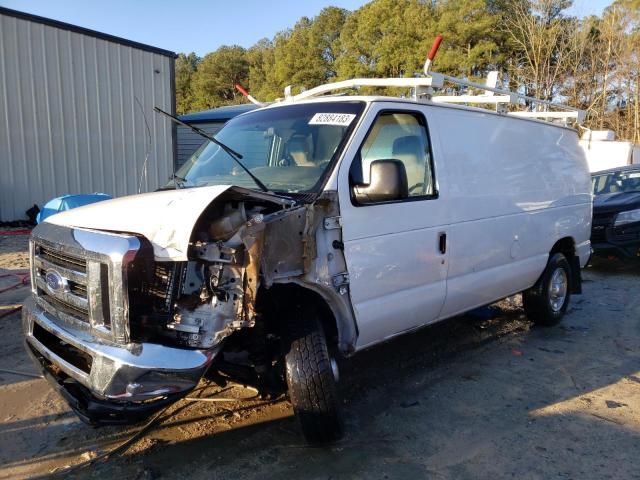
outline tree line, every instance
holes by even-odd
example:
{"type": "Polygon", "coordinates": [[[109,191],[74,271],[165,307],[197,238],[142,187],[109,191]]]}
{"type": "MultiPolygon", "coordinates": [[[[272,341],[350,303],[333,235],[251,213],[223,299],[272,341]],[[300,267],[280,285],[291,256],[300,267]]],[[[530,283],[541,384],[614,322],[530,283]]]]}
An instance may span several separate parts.
{"type": "Polygon", "coordinates": [[[286,85],[293,85],[293,93],[328,82],[357,77],[410,77],[420,74],[425,57],[436,34],[443,34],[444,41],[434,62],[434,71],[481,82],[490,70],[500,70],[504,86],[537,98],[564,102],[587,111],[587,127],[594,129],[612,128],[620,138],[640,143],[640,0],[614,0],[600,16],[576,17],[567,13],[573,0],[374,0],[354,11],[333,7],[324,8],[315,18],[303,17],[291,28],[259,41],[248,49],[235,45],[223,46],[201,58],[193,53],[181,53],[176,60],[176,107],[179,114],[246,101],[233,87],[237,82],[248,88],[253,96],[261,100],[270,101],[282,96],[286,85]]]}

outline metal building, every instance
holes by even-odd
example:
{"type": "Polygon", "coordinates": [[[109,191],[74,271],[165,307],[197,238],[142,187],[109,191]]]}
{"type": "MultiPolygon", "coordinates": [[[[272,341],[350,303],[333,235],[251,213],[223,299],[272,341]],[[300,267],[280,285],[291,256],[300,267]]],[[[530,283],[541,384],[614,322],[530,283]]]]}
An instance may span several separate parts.
{"type": "Polygon", "coordinates": [[[34,204],[41,206],[49,199],[65,194],[102,192],[118,196],[153,190],[167,182],[173,167],[175,129],[170,121],[153,112],[153,106],[175,113],[174,53],[68,24],[0,7],[0,222],[26,218],[25,211],[34,204]]]}
{"type": "MultiPolygon", "coordinates": [[[[179,116],[182,121],[195,126],[201,129],[211,135],[215,134],[227,121],[236,116],[257,108],[254,104],[243,104],[239,105],[226,106],[179,116]]],[[[204,143],[205,139],[190,129],[179,124],[176,129],[177,133],[176,138],[176,168],[182,166],[191,155],[204,143]]]]}

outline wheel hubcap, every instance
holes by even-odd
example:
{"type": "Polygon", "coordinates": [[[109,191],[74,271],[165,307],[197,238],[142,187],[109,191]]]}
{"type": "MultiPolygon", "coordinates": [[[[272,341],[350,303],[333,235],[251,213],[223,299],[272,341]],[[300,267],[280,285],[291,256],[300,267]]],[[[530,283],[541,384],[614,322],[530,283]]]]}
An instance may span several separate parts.
{"type": "Polygon", "coordinates": [[[551,309],[555,312],[559,312],[564,305],[566,299],[568,288],[568,278],[564,268],[557,268],[553,273],[549,285],[549,300],[551,309]]]}

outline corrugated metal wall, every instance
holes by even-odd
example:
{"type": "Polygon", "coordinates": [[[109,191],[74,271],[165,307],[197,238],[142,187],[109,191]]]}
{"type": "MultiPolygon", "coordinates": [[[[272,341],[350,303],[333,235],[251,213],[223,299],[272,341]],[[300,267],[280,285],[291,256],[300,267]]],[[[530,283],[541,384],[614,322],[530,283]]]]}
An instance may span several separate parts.
{"type": "Polygon", "coordinates": [[[150,191],[165,183],[172,170],[173,154],[172,126],[170,121],[153,112],[153,105],[170,112],[174,111],[173,80],[174,61],[172,57],[60,28],[6,15],[0,14],[0,222],[25,218],[24,211],[35,203],[41,207],[47,200],[64,194],[102,192],[117,196],[137,193],[146,153],[149,152],[147,174],[142,183],[142,191],[150,191]],[[150,142],[145,125],[145,115],[150,131],[150,142]]]}
{"type": "MultiPolygon", "coordinates": [[[[207,140],[190,129],[181,125],[177,125],[176,130],[176,169],[180,168],[193,153],[207,140]]],[[[203,130],[210,135],[214,135],[216,133],[224,126],[225,122],[214,122],[210,123],[200,123],[195,126],[203,130]]]]}

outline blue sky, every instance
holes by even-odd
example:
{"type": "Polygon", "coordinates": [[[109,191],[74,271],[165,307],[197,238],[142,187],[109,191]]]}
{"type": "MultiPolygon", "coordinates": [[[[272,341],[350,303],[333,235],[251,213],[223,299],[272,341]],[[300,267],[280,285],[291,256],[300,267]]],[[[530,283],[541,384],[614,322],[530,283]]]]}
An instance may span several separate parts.
{"type": "MultiPolygon", "coordinates": [[[[177,52],[187,52],[194,51],[201,56],[224,44],[237,44],[248,48],[261,38],[272,38],[274,34],[291,26],[302,16],[314,17],[325,6],[332,5],[354,10],[367,2],[363,0],[243,0],[239,1],[205,0],[191,0],[187,2],[160,0],[0,0],[0,6],[18,10],[58,20],[177,52]]],[[[575,0],[570,12],[575,15],[599,14],[613,0],[575,0]]]]}

